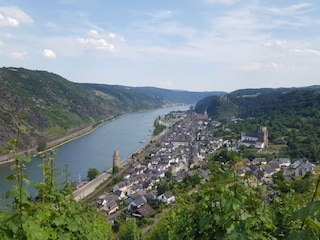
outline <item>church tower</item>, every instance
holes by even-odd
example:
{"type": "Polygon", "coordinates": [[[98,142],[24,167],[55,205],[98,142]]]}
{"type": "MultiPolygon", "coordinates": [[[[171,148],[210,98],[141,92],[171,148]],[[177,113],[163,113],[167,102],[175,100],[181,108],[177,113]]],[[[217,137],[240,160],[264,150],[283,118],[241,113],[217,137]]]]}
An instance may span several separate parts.
{"type": "Polygon", "coordinates": [[[268,147],[268,132],[267,127],[261,126],[260,127],[258,134],[258,141],[262,142],[264,143],[264,147],[268,147]]]}
{"type": "Polygon", "coordinates": [[[207,107],[206,109],[205,107],[204,115],[204,119],[208,119],[207,107]]]}

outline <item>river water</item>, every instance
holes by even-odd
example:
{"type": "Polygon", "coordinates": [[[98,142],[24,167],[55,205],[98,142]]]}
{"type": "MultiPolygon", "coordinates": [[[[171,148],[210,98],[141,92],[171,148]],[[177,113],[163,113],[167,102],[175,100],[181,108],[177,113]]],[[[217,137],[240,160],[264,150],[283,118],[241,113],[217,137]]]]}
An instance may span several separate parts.
{"type": "MultiPolygon", "coordinates": [[[[67,168],[72,181],[85,180],[87,176],[87,172],[89,168],[96,168],[101,172],[106,170],[112,167],[114,150],[119,150],[121,160],[125,159],[142,146],[147,139],[152,135],[154,120],[159,116],[163,116],[171,111],[182,110],[188,110],[191,105],[181,105],[172,107],[134,113],[130,113],[104,124],[91,133],[67,143],[57,148],[54,155],[54,162],[55,168],[59,169],[58,172],[63,172],[67,168]]],[[[27,168],[26,172],[31,182],[31,186],[36,182],[41,181],[42,177],[42,172],[38,165],[42,163],[41,158],[33,158],[31,163],[27,164],[27,168]]],[[[7,163],[6,165],[0,165],[0,199],[4,199],[5,193],[11,188],[12,183],[5,180],[6,176],[10,174],[10,167],[7,163]]],[[[62,173],[58,181],[62,182],[65,178],[62,173]]]]}

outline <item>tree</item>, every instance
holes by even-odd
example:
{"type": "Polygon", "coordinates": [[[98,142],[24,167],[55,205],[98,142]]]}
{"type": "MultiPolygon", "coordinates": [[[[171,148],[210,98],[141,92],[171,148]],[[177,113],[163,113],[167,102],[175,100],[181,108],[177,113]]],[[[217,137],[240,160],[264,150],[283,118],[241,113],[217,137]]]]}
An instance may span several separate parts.
{"type": "Polygon", "coordinates": [[[169,180],[172,176],[172,172],[170,171],[166,171],[165,174],[166,178],[169,178],[169,180]]]}
{"type": "Polygon", "coordinates": [[[114,166],[112,172],[114,174],[115,174],[119,173],[120,169],[118,166],[114,166]]]}
{"type": "Polygon", "coordinates": [[[36,150],[38,151],[36,152],[41,152],[45,150],[47,146],[48,145],[44,142],[40,142],[38,145],[36,150]]]}
{"type": "Polygon", "coordinates": [[[121,225],[119,230],[118,237],[119,235],[119,240],[140,240],[141,238],[141,233],[136,223],[136,219],[131,219],[133,218],[129,219],[121,225]]]}
{"type": "Polygon", "coordinates": [[[284,173],[282,169],[281,170],[272,175],[272,179],[274,184],[277,184],[281,182],[285,181],[284,173]]]}
{"type": "Polygon", "coordinates": [[[99,170],[98,170],[95,168],[89,168],[88,172],[87,173],[87,177],[89,180],[90,181],[97,177],[99,174],[99,170]]]}

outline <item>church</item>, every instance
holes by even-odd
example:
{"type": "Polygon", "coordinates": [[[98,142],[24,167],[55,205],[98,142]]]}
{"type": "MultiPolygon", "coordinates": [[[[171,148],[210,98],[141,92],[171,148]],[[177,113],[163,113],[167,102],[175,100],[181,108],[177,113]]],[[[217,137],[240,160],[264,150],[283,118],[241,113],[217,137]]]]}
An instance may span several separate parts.
{"type": "Polygon", "coordinates": [[[268,147],[268,132],[267,127],[263,127],[262,125],[258,131],[259,132],[243,132],[241,133],[241,137],[240,144],[248,147],[253,146],[256,148],[264,148],[268,147]]]}
{"type": "Polygon", "coordinates": [[[208,114],[206,109],[205,108],[204,114],[196,114],[195,117],[197,121],[203,121],[208,119],[208,114]]]}

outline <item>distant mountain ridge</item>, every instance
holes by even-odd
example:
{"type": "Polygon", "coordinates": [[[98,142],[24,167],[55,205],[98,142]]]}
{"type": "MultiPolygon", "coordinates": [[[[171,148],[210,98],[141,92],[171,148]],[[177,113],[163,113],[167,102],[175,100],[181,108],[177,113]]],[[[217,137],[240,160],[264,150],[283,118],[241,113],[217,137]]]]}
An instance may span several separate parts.
{"type": "Polygon", "coordinates": [[[194,103],[207,96],[221,94],[223,92],[198,92],[178,91],[147,87],[132,87],[116,85],[73,83],[56,74],[42,71],[11,67],[8,68],[4,67],[0,69],[0,99],[1,103],[0,108],[0,154],[4,154],[9,151],[8,144],[9,140],[16,137],[17,126],[19,122],[19,116],[24,116],[22,120],[26,130],[21,136],[21,149],[25,149],[35,147],[39,142],[53,139],[89,125],[104,121],[128,112],[159,108],[166,104],[175,103],[183,103],[187,104],[194,103]]]}

